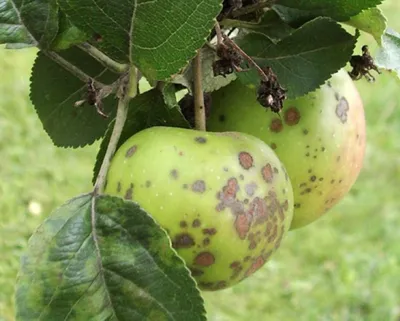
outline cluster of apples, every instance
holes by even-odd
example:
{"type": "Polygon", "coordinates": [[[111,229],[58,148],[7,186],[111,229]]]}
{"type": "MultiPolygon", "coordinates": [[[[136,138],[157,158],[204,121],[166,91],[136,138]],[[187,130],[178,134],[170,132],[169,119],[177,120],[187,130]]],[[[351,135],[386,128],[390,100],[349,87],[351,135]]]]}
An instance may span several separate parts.
{"type": "Polygon", "coordinates": [[[348,192],[354,183],[361,169],[365,151],[365,121],[363,104],[355,85],[345,70],[341,70],[316,91],[294,100],[286,100],[281,115],[267,111],[257,103],[254,90],[236,81],[212,94],[212,106],[206,132],[179,128],[163,127],[152,127],[135,134],[120,147],[113,158],[107,180],[106,194],[116,195],[136,202],[151,215],[169,234],[173,246],[186,263],[201,289],[206,290],[217,290],[229,287],[248,277],[261,268],[279,247],[286,234],[291,230],[305,226],[315,221],[341,200],[348,192]]]}

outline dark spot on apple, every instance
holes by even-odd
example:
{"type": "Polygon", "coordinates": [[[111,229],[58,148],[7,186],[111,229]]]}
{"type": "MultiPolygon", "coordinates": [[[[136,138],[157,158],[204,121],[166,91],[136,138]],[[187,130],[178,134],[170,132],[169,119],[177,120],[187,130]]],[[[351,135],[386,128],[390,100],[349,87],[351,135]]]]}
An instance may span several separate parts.
{"type": "Polygon", "coordinates": [[[308,173],[312,173],[312,169],[310,169],[309,168],[308,173]]]}
{"type": "Polygon", "coordinates": [[[337,157],[336,161],[339,162],[340,162],[341,158],[341,156],[337,156],[337,157]]]}
{"type": "Polygon", "coordinates": [[[335,112],[337,116],[344,125],[347,121],[348,116],[347,114],[349,110],[349,105],[347,100],[343,97],[341,97],[336,107],[336,111],[335,112]]]}
{"type": "Polygon", "coordinates": [[[189,234],[186,233],[176,234],[172,242],[173,247],[177,249],[182,248],[189,248],[195,245],[195,244],[194,240],[190,234],[189,234]]]}
{"type": "Polygon", "coordinates": [[[207,139],[204,137],[199,136],[201,137],[196,137],[195,140],[197,143],[204,144],[207,142],[207,139]]]}
{"type": "Polygon", "coordinates": [[[308,135],[309,131],[307,129],[303,129],[303,133],[304,135],[308,135]]]}
{"type": "Polygon", "coordinates": [[[170,175],[173,179],[177,179],[178,177],[178,171],[176,169],[172,169],[174,170],[171,170],[170,175]]]}
{"type": "Polygon", "coordinates": [[[271,146],[272,149],[275,150],[277,149],[277,144],[276,143],[272,143],[271,146]]]}
{"type": "Polygon", "coordinates": [[[151,181],[147,180],[145,184],[145,187],[148,188],[151,186],[151,181]]]}
{"type": "Polygon", "coordinates": [[[264,265],[265,261],[263,257],[262,256],[258,256],[260,257],[257,257],[250,267],[246,272],[245,274],[247,277],[253,274],[254,273],[264,265]]]}
{"type": "Polygon", "coordinates": [[[275,174],[278,174],[279,172],[278,168],[274,167],[273,170],[275,174]]]}
{"type": "Polygon", "coordinates": [[[323,152],[327,149],[324,147],[322,147],[321,150],[323,152]]]}
{"type": "Polygon", "coordinates": [[[193,277],[200,276],[204,274],[205,273],[201,270],[196,268],[191,267],[189,268],[193,277]]]}
{"type": "Polygon", "coordinates": [[[277,118],[276,118],[272,120],[270,125],[270,129],[271,131],[276,133],[281,132],[283,128],[283,124],[281,120],[277,118]]]}
{"type": "Polygon", "coordinates": [[[250,230],[251,220],[246,214],[241,214],[237,216],[235,222],[234,221],[234,226],[240,239],[245,239],[249,230],[250,230]]]}
{"type": "Polygon", "coordinates": [[[188,226],[187,222],[182,220],[182,222],[181,220],[179,224],[181,228],[186,228],[188,226]]]}
{"type": "Polygon", "coordinates": [[[268,164],[261,169],[261,173],[263,178],[267,183],[271,183],[273,180],[273,173],[272,168],[270,164],[268,164]]]}
{"type": "Polygon", "coordinates": [[[310,181],[315,182],[317,178],[314,174],[313,176],[310,177],[310,181]]]}
{"type": "Polygon", "coordinates": [[[307,184],[304,182],[300,184],[299,187],[301,188],[306,186],[307,184]]]}
{"type": "Polygon", "coordinates": [[[342,179],[341,178],[338,182],[339,184],[342,183],[342,179]]]}
{"type": "Polygon", "coordinates": [[[292,126],[298,124],[300,120],[301,116],[299,110],[295,107],[290,107],[285,113],[284,118],[287,125],[292,126]]]}
{"type": "Polygon", "coordinates": [[[230,264],[230,268],[235,269],[239,267],[241,266],[239,265],[241,265],[239,261],[235,261],[230,264]]]}
{"type": "Polygon", "coordinates": [[[226,167],[225,167],[222,169],[226,172],[228,172],[230,170],[226,167]]]}
{"type": "Polygon", "coordinates": [[[253,165],[253,158],[251,154],[247,152],[240,152],[238,158],[239,158],[239,162],[242,168],[243,168],[246,170],[250,169],[253,165]]]}
{"type": "Polygon", "coordinates": [[[310,155],[310,153],[308,152],[304,155],[307,157],[311,156],[310,155]]]}
{"type": "Polygon", "coordinates": [[[310,148],[309,144],[308,146],[307,144],[306,148],[310,148]]]}
{"type": "Polygon", "coordinates": [[[327,81],[327,86],[331,88],[332,88],[331,82],[329,81],[327,81]]]}
{"type": "Polygon", "coordinates": [[[203,246],[208,246],[210,243],[210,239],[209,238],[205,238],[204,240],[203,238],[203,246]]]}
{"type": "Polygon", "coordinates": [[[131,183],[129,188],[127,189],[124,197],[126,198],[124,199],[132,200],[133,194],[133,189],[134,185],[131,183]]]}
{"type": "Polygon", "coordinates": [[[240,174],[239,177],[240,180],[244,180],[244,175],[242,174],[240,174]]]}
{"type": "Polygon", "coordinates": [[[192,226],[194,228],[196,228],[201,226],[201,221],[199,219],[195,219],[194,221],[193,219],[192,226]]]}
{"type": "Polygon", "coordinates": [[[137,146],[135,145],[134,145],[130,147],[126,152],[125,156],[126,158],[130,158],[136,151],[137,150],[137,146]]]}
{"type": "Polygon", "coordinates": [[[257,184],[253,182],[252,183],[246,184],[245,187],[246,194],[251,197],[251,196],[255,195],[254,194],[257,189],[257,184]]]}
{"type": "Polygon", "coordinates": [[[195,181],[192,185],[192,191],[199,193],[204,193],[206,189],[206,185],[204,181],[202,180],[199,180],[195,181]]]}
{"type": "Polygon", "coordinates": [[[334,94],[335,96],[335,98],[338,102],[340,98],[340,96],[338,92],[337,92],[335,92],[334,94]]]}
{"type": "Polygon", "coordinates": [[[316,154],[315,156],[313,156],[314,159],[318,159],[317,158],[316,154]]]}
{"type": "Polygon", "coordinates": [[[299,203],[295,203],[294,206],[294,208],[298,208],[297,209],[301,207],[301,204],[299,203]]]}
{"type": "Polygon", "coordinates": [[[201,252],[203,253],[199,253],[194,260],[194,262],[196,265],[205,266],[209,266],[215,263],[215,258],[213,254],[209,252],[201,252]]]}
{"type": "Polygon", "coordinates": [[[217,232],[218,231],[214,228],[206,228],[202,230],[202,231],[204,235],[209,235],[211,236],[216,234],[217,232]]]}
{"type": "Polygon", "coordinates": [[[246,206],[249,202],[249,199],[246,198],[243,202],[246,206]]]}
{"type": "Polygon", "coordinates": [[[224,122],[226,118],[225,115],[219,115],[219,118],[218,118],[220,122],[224,122]]]}
{"type": "Polygon", "coordinates": [[[256,248],[257,244],[255,241],[251,241],[248,248],[250,250],[252,250],[256,248]]]}
{"type": "Polygon", "coordinates": [[[184,184],[182,185],[183,189],[188,189],[188,184],[184,184]]]}
{"type": "Polygon", "coordinates": [[[120,180],[117,184],[117,192],[119,193],[121,191],[122,187],[120,180]]]}
{"type": "Polygon", "coordinates": [[[330,183],[333,184],[335,183],[335,180],[333,178],[330,183]]]}
{"type": "Polygon", "coordinates": [[[319,181],[323,181],[324,179],[325,178],[321,177],[320,176],[319,181]]]}

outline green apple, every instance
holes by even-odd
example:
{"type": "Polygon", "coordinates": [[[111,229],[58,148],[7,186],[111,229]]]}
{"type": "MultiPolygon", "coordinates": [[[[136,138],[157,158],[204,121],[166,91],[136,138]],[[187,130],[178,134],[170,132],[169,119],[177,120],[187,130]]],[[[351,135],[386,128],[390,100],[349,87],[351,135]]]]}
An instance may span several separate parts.
{"type": "Polygon", "coordinates": [[[235,131],[246,133],[260,138],[272,148],[286,167],[293,186],[295,206],[291,229],[302,227],[315,221],[341,200],[349,191],[355,182],[361,170],[365,152],[366,138],[365,118],[363,104],[359,94],[353,82],[345,70],[341,70],[317,90],[297,99],[285,101],[283,110],[280,115],[265,109],[257,102],[255,90],[242,85],[238,80],[220,90],[213,93],[211,113],[208,123],[207,129],[214,132],[235,131]]]}
{"type": "Polygon", "coordinates": [[[211,133],[187,129],[164,127],[152,127],[136,134],[126,141],[118,150],[112,160],[107,179],[106,194],[116,195],[136,202],[152,216],[168,233],[172,241],[172,245],[187,264],[202,290],[216,290],[230,287],[252,274],[262,266],[279,247],[282,239],[289,229],[293,215],[293,193],[290,180],[283,165],[271,148],[257,138],[242,133],[211,133]]]}

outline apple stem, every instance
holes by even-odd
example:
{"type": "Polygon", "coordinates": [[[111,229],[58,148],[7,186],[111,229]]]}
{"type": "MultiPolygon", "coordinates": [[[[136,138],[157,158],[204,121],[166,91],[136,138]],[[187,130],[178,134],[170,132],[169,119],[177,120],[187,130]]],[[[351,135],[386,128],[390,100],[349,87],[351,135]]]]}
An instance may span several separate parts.
{"type": "Polygon", "coordinates": [[[204,101],[204,96],[202,86],[202,70],[201,51],[199,50],[194,60],[194,97],[195,119],[195,127],[197,130],[204,131],[206,130],[206,119],[204,101]]]}
{"type": "Polygon", "coordinates": [[[137,71],[135,67],[132,67],[129,72],[128,77],[122,79],[118,94],[119,98],[116,117],[114,125],[108,146],[98,175],[96,181],[94,185],[94,196],[98,193],[103,191],[105,187],[107,174],[110,166],[111,160],[115,153],[124,125],[126,121],[129,103],[132,98],[134,98],[137,92],[137,71]]]}

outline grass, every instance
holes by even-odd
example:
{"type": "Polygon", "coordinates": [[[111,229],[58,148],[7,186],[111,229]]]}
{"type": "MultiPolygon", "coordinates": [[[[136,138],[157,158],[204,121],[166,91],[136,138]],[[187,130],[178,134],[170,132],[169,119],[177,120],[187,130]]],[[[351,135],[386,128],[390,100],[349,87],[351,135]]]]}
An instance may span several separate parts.
{"type": "MultiPolygon", "coordinates": [[[[317,320],[386,321],[400,320],[400,219],[400,200],[398,190],[400,179],[400,106],[399,85],[388,75],[382,75],[374,85],[362,81],[357,83],[365,102],[368,128],[368,146],[364,168],[357,182],[349,195],[326,216],[308,227],[291,232],[273,259],[251,278],[232,288],[218,292],[204,294],[210,321],[260,320],[309,321],[317,320]]],[[[41,125],[28,99],[29,71],[35,55],[34,51],[5,51],[0,48],[0,68],[3,76],[0,83],[0,153],[2,157],[0,168],[0,251],[0,321],[14,321],[13,296],[15,278],[19,265],[19,258],[31,233],[50,211],[73,196],[89,190],[92,168],[98,144],[83,149],[69,150],[54,147],[41,125]]],[[[400,23],[394,23],[400,6],[395,0],[387,0],[383,7],[393,27],[400,29],[400,23]]],[[[368,36],[362,40],[372,41],[368,36]]]]}

